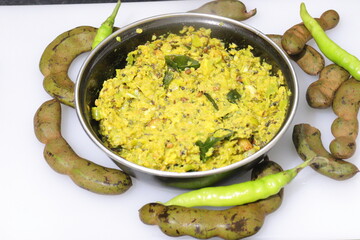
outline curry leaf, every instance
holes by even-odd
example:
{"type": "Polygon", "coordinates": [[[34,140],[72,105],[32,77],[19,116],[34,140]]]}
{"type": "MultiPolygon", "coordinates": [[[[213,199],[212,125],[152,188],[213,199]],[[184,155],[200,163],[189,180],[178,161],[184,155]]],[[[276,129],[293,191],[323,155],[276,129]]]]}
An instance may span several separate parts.
{"type": "Polygon", "coordinates": [[[190,57],[183,55],[175,54],[173,55],[166,55],[165,57],[165,61],[167,65],[175,70],[185,70],[186,68],[190,68],[192,67],[196,69],[199,67],[200,67],[200,63],[196,60],[190,57]]]}
{"type": "Polygon", "coordinates": [[[236,89],[233,89],[229,91],[227,95],[227,100],[231,103],[237,103],[235,102],[241,98],[241,96],[237,91],[236,89]]]}
{"type": "Polygon", "coordinates": [[[173,77],[173,72],[169,69],[167,69],[164,76],[163,81],[163,85],[165,88],[166,89],[168,88],[170,84],[173,79],[174,75],[173,77]]]}
{"type": "Polygon", "coordinates": [[[209,137],[203,142],[200,140],[196,141],[195,145],[196,144],[199,148],[200,152],[200,159],[202,162],[206,162],[210,157],[211,156],[206,156],[206,153],[213,147],[219,142],[223,140],[227,140],[236,133],[234,131],[227,129],[218,129],[209,137]],[[216,137],[214,136],[215,134],[218,130],[224,130],[230,132],[222,136],[216,137]]]}
{"type": "Polygon", "coordinates": [[[204,93],[204,94],[208,100],[212,103],[213,107],[217,110],[219,110],[219,108],[215,101],[211,96],[210,94],[206,93],[204,93]]]}

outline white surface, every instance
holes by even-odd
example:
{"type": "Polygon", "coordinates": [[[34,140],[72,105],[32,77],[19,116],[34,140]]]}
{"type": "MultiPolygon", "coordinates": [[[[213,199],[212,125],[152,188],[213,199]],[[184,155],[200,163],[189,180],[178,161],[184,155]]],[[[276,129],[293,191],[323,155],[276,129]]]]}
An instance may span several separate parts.
{"type": "MultiPolygon", "coordinates": [[[[38,107],[46,100],[51,99],[42,88],[42,76],[38,67],[40,57],[44,49],[57,35],[74,27],[84,25],[98,26],[112,10],[114,4],[83,4],[85,5],[0,6],[0,87],[1,131],[0,146],[2,170],[0,176],[1,187],[0,208],[0,239],[9,240],[31,239],[44,240],[87,239],[146,239],[150,240],[174,239],[163,234],[157,226],[146,226],[138,219],[138,209],[146,203],[156,201],[165,201],[183,190],[155,186],[133,179],[133,187],[123,195],[113,196],[98,195],[79,188],[66,176],[55,173],[47,164],[43,158],[42,153],[44,146],[35,137],[33,129],[33,116],[38,107]]],[[[306,168],[285,190],[285,196],[282,207],[267,217],[262,229],[252,239],[353,239],[360,238],[359,218],[360,210],[360,175],[341,183],[315,173],[311,168],[306,168]]],[[[332,8],[337,10],[342,18],[339,25],[328,33],[336,42],[360,58],[358,13],[360,9],[360,1],[317,0],[306,2],[309,12],[316,17],[326,10],[332,8]]],[[[300,1],[276,0],[251,0],[245,2],[249,10],[257,7],[258,14],[245,22],[266,33],[281,33],[300,21],[299,12],[300,1]]],[[[187,11],[196,8],[207,1],[173,1],[145,3],[122,3],[115,26],[121,26],[142,18],[164,13],[187,11]]],[[[74,110],[68,107],[63,107],[63,135],[78,154],[102,165],[116,167],[90,140],[83,131],[78,121],[74,110]]],[[[308,85],[317,78],[303,73],[295,64],[300,86],[300,104],[293,124],[307,122],[321,129],[325,147],[331,140],[330,125],[335,117],[331,109],[321,110],[310,109],[305,100],[305,92],[308,85]]],[[[285,136],[269,154],[270,158],[281,164],[285,169],[293,167],[301,162],[294,149],[291,139],[292,126],[285,136]]],[[[84,59],[84,55],[76,59],[70,70],[70,75],[74,80],[79,67],[84,59]]],[[[359,152],[349,160],[360,166],[359,152]]],[[[248,180],[247,175],[238,180],[248,180]]],[[[181,237],[177,239],[193,239],[189,237],[181,237]]],[[[313,40],[309,44],[315,46],[313,40]]]]}

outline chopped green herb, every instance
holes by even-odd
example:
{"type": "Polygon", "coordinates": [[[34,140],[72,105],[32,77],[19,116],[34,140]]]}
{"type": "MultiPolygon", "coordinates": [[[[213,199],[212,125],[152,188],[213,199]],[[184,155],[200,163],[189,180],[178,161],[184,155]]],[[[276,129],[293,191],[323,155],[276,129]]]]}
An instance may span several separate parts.
{"type": "Polygon", "coordinates": [[[233,114],[231,111],[230,113],[228,113],[221,117],[221,120],[225,120],[231,118],[233,114]]]}
{"type": "Polygon", "coordinates": [[[165,56],[165,60],[167,65],[175,70],[183,70],[187,68],[191,68],[192,67],[196,69],[199,67],[200,67],[200,63],[194,59],[184,55],[180,55],[176,54],[174,55],[167,55],[165,56]]]}
{"type": "Polygon", "coordinates": [[[199,148],[200,152],[200,159],[202,162],[206,162],[210,157],[211,156],[206,156],[206,153],[219,142],[223,140],[229,140],[231,136],[233,136],[235,133],[236,132],[229,129],[218,129],[209,137],[203,142],[200,140],[196,141],[195,145],[196,144],[199,148]],[[222,130],[230,132],[226,134],[218,137],[214,136],[218,130],[222,130]]]}
{"type": "Polygon", "coordinates": [[[213,107],[217,110],[219,110],[219,108],[215,101],[211,96],[210,94],[206,93],[204,93],[204,94],[208,100],[212,103],[213,107]]]}
{"type": "Polygon", "coordinates": [[[169,69],[167,69],[164,76],[163,81],[164,88],[166,89],[168,88],[170,84],[173,79],[174,76],[172,71],[169,69]]]}
{"type": "Polygon", "coordinates": [[[235,102],[241,98],[241,96],[237,91],[236,89],[233,89],[229,91],[227,95],[227,100],[231,103],[237,103],[235,102]]]}

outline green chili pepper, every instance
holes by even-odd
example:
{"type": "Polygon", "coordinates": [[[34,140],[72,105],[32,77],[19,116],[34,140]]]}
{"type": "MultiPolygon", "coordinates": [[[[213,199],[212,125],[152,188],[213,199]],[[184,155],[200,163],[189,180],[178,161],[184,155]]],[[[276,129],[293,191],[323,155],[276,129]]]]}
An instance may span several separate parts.
{"type": "Polygon", "coordinates": [[[226,186],[208,187],[184,193],[179,195],[164,203],[164,205],[175,205],[187,207],[201,206],[222,207],[240,205],[263,199],[278,193],[284,186],[291,182],[303,168],[310,165],[313,159],[310,159],[291,169],[262,177],[258,179],[246,182],[226,186]]]}
{"type": "Polygon", "coordinates": [[[95,37],[93,41],[92,48],[93,49],[102,41],[107,37],[113,32],[113,27],[115,20],[115,18],[117,14],[121,4],[121,1],[119,0],[118,1],[111,15],[103,22],[99,28],[95,37]]]}
{"type": "Polygon", "coordinates": [[[199,140],[194,143],[199,147],[200,153],[200,159],[202,162],[206,162],[210,157],[211,156],[206,156],[206,153],[213,147],[219,142],[223,140],[229,139],[231,136],[235,134],[235,132],[229,129],[218,129],[209,137],[203,142],[199,140]],[[216,132],[220,130],[229,131],[229,133],[219,137],[215,137],[216,132]]]}
{"type": "Polygon", "coordinates": [[[167,65],[175,70],[185,70],[186,68],[190,68],[192,67],[196,69],[199,67],[200,67],[200,63],[196,60],[190,57],[183,55],[178,54],[175,54],[171,55],[167,55],[165,56],[165,60],[167,65]]]}
{"type": "Polygon", "coordinates": [[[355,79],[360,80],[360,60],[343,49],[328,37],[325,32],[319,24],[308,12],[304,3],[301,3],[300,8],[300,15],[302,19],[304,24],[309,31],[313,37],[319,48],[322,52],[327,58],[348,71],[355,79]]]}

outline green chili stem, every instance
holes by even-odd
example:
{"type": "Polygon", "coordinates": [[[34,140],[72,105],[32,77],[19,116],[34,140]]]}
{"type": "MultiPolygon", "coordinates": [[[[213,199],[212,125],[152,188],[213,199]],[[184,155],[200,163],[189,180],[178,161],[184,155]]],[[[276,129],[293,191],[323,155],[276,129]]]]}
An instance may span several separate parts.
{"type": "Polygon", "coordinates": [[[177,196],[164,203],[164,205],[175,205],[187,207],[204,206],[221,207],[241,205],[263,199],[278,193],[284,186],[291,182],[303,168],[310,165],[313,159],[310,159],[291,169],[274,174],[265,176],[256,180],[226,186],[208,187],[184,193],[177,196]]]}
{"type": "Polygon", "coordinates": [[[330,60],[347,70],[355,79],[360,80],[360,60],[356,57],[352,55],[342,48],[329,38],[325,32],[319,24],[308,12],[304,3],[301,3],[300,8],[300,15],[304,24],[311,34],[322,53],[330,60]]]}
{"type": "Polygon", "coordinates": [[[93,49],[102,41],[107,37],[113,32],[113,28],[115,20],[117,14],[121,4],[121,0],[118,0],[118,1],[111,15],[103,22],[99,28],[95,37],[93,41],[92,48],[93,49]]]}

